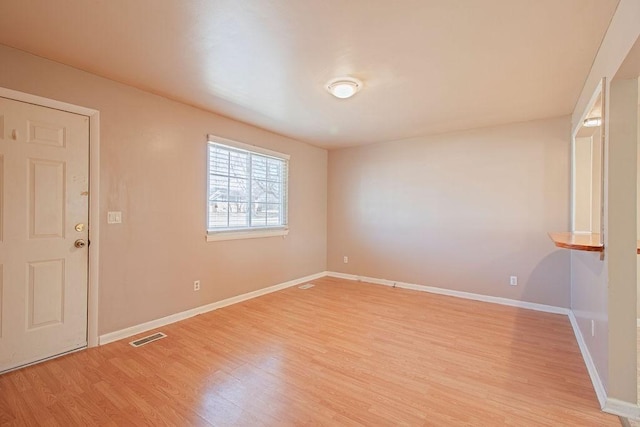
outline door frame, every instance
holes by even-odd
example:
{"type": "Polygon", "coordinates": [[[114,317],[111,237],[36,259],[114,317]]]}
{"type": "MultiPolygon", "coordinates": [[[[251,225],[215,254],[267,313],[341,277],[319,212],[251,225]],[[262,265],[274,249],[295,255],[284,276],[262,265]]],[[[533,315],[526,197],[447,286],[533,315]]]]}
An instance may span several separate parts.
{"type": "Polygon", "coordinates": [[[100,148],[100,111],[59,101],[6,88],[0,87],[0,97],[69,112],[89,117],[89,232],[90,244],[88,248],[87,319],[87,341],[88,347],[94,347],[99,345],[98,336],[98,329],[99,249],[100,199],[99,194],[100,164],[99,160],[100,148]]]}

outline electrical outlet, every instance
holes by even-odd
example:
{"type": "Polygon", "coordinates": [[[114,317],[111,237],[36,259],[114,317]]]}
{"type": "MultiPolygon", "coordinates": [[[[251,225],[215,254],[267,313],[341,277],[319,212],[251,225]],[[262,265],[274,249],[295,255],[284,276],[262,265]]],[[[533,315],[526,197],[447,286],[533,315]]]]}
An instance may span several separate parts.
{"type": "Polygon", "coordinates": [[[122,212],[120,211],[109,211],[107,215],[107,223],[110,224],[118,224],[122,223],[122,212]]]}
{"type": "Polygon", "coordinates": [[[343,259],[343,263],[347,264],[349,261],[348,256],[344,256],[343,259]]]}
{"type": "Polygon", "coordinates": [[[518,282],[518,280],[517,276],[510,276],[510,280],[509,284],[512,286],[517,286],[518,282]]]}
{"type": "Polygon", "coordinates": [[[200,282],[201,281],[197,280],[193,282],[193,290],[195,291],[199,291],[200,289],[200,282]]]}

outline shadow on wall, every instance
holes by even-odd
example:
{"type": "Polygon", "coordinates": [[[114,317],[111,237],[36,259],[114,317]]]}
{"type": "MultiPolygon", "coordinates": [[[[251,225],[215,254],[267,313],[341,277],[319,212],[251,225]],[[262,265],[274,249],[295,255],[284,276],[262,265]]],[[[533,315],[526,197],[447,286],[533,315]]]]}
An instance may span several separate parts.
{"type": "Polygon", "coordinates": [[[533,293],[537,294],[535,286],[543,286],[547,288],[550,286],[562,286],[566,291],[566,301],[565,308],[570,308],[571,300],[570,290],[571,270],[570,265],[571,259],[569,250],[561,249],[552,252],[540,260],[531,272],[525,286],[521,299],[525,301],[537,301],[533,297],[533,293]],[[559,278],[558,272],[564,272],[559,278]]]}
{"type": "Polygon", "coordinates": [[[589,271],[593,276],[598,277],[602,275],[605,262],[593,262],[595,258],[600,258],[601,253],[593,252],[586,252],[576,251],[576,256],[572,259],[579,263],[581,268],[589,271]]]}
{"type": "MultiPolygon", "coordinates": [[[[496,296],[502,296],[518,301],[541,304],[565,308],[569,308],[571,303],[570,292],[570,264],[571,260],[569,250],[559,250],[545,251],[545,254],[533,253],[529,248],[523,247],[516,251],[505,250],[493,258],[489,262],[477,267],[482,271],[492,271],[496,296]],[[509,286],[509,274],[518,274],[522,280],[515,286],[509,286]]],[[[479,289],[477,293],[483,293],[483,289],[479,289]]],[[[540,251],[546,248],[542,246],[540,251]]]]}

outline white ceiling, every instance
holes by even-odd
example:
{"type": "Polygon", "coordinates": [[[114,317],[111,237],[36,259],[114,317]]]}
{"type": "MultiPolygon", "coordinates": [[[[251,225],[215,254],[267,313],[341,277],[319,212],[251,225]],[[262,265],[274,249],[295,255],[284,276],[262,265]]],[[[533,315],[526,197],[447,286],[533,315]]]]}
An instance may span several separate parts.
{"type": "Polygon", "coordinates": [[[329,148],[400,139],[409,137],[570,114],[618,1],[614,0],[270,0],[0,0],[0,43],[39,55],[291,137],[329,148]],[[350,74],[364,81],[364,89],[353,98],[342,101],[331,97],[323,88],[328,79],[350,74]]]}

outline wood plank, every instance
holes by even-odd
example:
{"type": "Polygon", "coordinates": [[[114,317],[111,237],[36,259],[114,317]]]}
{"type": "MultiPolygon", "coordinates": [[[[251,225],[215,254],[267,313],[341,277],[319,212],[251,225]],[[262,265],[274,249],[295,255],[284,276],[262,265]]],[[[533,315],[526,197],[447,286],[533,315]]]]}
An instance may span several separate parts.
{"type": "Polygon", "coordinates": [[[305,290],[290,288],[163,327],[168,337],[137,349],[130,346],[126,340],[72,354],[0,376],[0,419],[3,423],[67,425],[293,425],[310,424],[343,425],[487,425],[620,426],[618,418],[601,412],[567,317],[451,297],[330,278],[314,280],[315,287],[305,290]]]}

